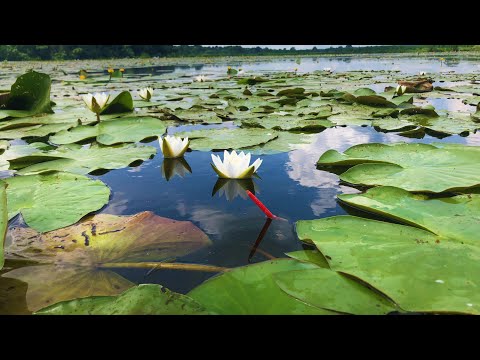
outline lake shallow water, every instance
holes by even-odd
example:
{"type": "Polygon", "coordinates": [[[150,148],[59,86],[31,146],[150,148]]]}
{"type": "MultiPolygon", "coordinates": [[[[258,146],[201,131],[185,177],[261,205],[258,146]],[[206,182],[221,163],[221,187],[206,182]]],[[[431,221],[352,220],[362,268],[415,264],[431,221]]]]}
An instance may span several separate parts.
{"type": "MultiPolygon", "coordinates": [[[[342,151],[354,145],[374,142],[385,143],[400,142],[450,142],[480,146],[480,132],[466,137],[455,135],[440,139],[427,135],[422,139],[412,139],[389,133],[378,132],[372,127],[349,126],[328,129],[313,135],[312,142],[290,152],[271,155],[252,156],[254,161],[258,156],[264,160],[258,174],[260,179],[254,179],[256,196],[274,213],[286,220],[274,220],[267,228],[265,216],[243,191],[235,192],[236,184],[226,184],[231,187],[213,194],[218,178],[211,167],[211,152],[194,151],[186,153],[185,159],[192,171],[184,170],[184,176],[175,176],[167,180],[163,171],[164,159],[157,140],[147,143],[158,148],[157,156],[135,167],[111,171],[94,177],[100,179],[110,187],[112,192],[110,203],[97,213],[129,215],[144,211],[151,211],[162,217],[191,221],[209,236],[213,245],[184,257],[176,258],[176,262],[203,264],[227,267],[236,267],[266,260],[273,257],[286,257],[284,253],[309,247],[301,243],[295,234],[294,223],[301,219],[312,219],[344,214],[351,210],[344,208],[336,201],[337,194],[359,192],[355,188],[339,182],[338,176],[332,173],[316,169],[316,163],[321,154],[330,149],[342,151]],[[259,234],[266,228],[266,232],[259,243],[259,234]]],[[[317,60],[308,58],[297,65],[294,60],[236,64],[248,71],[261,72],[288,70],[297,66],[300,72],[320,70],[324,67],[330,67],[336,71],[398,69],[408,73],[449,71],[464,72],[480,71],[479,63],[468,61],[441,65],[431,60],[402,58],[398,59],[339,59],[321,58],[317,60]]],[[[176,292],[185,293],[215,274],[194,271],[132,269],[113,269],[119,274],[135,283],[158,283],[176,292]]],[[[172,67],[160,72],[211,74],[224,74],[225,64],[191,67],[172,67]]],[[[464,104],[457,99],[434,99],[428,101],[438,109],[472,111],[473,107],[464,104]]],[[[185,130],[185,126],[167,129],[170,134],[185,130]]],[[[210,127],[234,127],[233,123],[227,122],[221,125],[210,125],[210,127]]],[[[144,68],[143,72],[158,71],[158,68],[144,68]]],[[[0,309],[2,314],[10,309],[0,309]]],[[[19,225],[17,220],[12,225],[19,225]]]]}
{"type": "MultiPolygon", "coordinates": [[[[275,257],[284,257],[286,252],[308,248],[299,241],[294,230],[295,221],[340,215],[348,213],[336,200],[336,194],[358,192],[355,188],[340,184],[338,176],[332,173],[316,169],[316,163],[321,154],[330,149],[342,151],[353,145],[372,142],[388,143],[401,141],[429,143],[434,142],[452,142],[480,146],[480,134],[463,137],[456,135],[441,140],[427,135],[425,139],[409,139],[392,134],[379,133],[370,127],[349,126],[328,129],[315,135],[312,143],[287,153],[261,156],[263,163],[258,173],[261,179],[254,179],[257,188],[256,195],[274,214],[289,221],[273,221],[269,227],[255,254],[251,257],[251,251],[267,219],[253,202],[242,193],[230,200],[219,194],[211,195],[218,178],[210,166],[211,158],[209,152],[189,152],[184,156],[193,171],[182,177],[176,176],[167,181],[162,175],[163,156],[159,152],[155,158],[135,168],[115,170],[99,177],[112,188],[112,200],[102,212],[120,215],[126,215],[148,210],[165,217],[191,221],[208,234],[213,242],[213,246],[176,260],[180,262],[207,264],[228,267],[236,267],[269,259],[268,254],[275,257]]],[[[158,283],[178,292],[187,292],[214,274],[171,270],[162,270],[151,273],[147,270],[116,270],[118,273],[136,283],[158,283]]],[[[159,147],[157,141],[150,144],[159,147]]]]}

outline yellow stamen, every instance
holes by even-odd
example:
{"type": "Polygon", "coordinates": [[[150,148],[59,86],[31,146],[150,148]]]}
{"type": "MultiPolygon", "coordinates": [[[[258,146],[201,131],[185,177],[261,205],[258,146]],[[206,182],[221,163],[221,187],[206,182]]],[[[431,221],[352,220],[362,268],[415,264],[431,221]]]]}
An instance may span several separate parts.
{"type": "Polygon", "coordinates": [[[86,76],[85,75],[81,75],[78,77],[82,80],[86,79],[86,76]]]}

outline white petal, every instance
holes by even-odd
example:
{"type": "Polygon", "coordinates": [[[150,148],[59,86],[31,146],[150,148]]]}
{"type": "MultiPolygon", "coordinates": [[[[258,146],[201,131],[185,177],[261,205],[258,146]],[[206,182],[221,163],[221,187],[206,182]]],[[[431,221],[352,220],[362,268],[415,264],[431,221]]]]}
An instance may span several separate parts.
{"type": "Polygon", "coordinates": [[[225,175],[227,175],[226,172],[226,170],[223,163],[222,162],[219,156],[212,154],[211,153],[211,157],[214,164],[217,169],[225,175]]]}
{"type": "Polygon", "coordinates": [[[92,103],[93,95],[89,93],[90,94],[83,95],[82,98],[85,103],[90,110],[92,110],[92,103]]]}
{"type": "Polygon", "coordinates": [[[254,166],[255,172],[257,171],[261,164],[262,164],[263,160],[259,158],[259,159],[256,160],[252,165],[254,166]]]}
{"type": "Polygon", "coordinates": [[[228,161],[229,163],[230,155],[227,150],[224,150],[224,158],[223,162],[226,164],[228,161]]]}

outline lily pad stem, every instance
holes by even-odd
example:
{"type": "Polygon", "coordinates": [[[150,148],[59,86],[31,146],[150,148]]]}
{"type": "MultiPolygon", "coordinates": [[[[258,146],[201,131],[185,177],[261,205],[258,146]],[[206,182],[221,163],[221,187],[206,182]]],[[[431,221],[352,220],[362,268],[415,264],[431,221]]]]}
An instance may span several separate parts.
{"type": "Polygon", "coordinates": [[[156,262],[141,262],[137,263],[109,263],[101,264],[98,268],[152,268],[159,269],[182,270],[194,271],[213,272],[225,272],[231,269],[228,268],[215,266],[197,264],[171,263],[156,262]]]}

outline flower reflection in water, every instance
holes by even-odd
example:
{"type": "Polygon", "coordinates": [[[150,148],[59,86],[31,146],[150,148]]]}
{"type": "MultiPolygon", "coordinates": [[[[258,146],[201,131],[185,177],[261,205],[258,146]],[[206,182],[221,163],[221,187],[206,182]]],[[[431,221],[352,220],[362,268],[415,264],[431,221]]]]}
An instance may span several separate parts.
{"type": "Polygon", "coordinates": [[[186,159],[182,157],[180,158],[164,158],[162,165],[162,177],[169,181],[173,177],[177,175],[182,178],[188,173],[192,173],[192,170],[186,159]]]}
{"type": "Polygon", "coordinates": [[[212,193],[213,197],[218,191],[219,197],[225,196],[229,202],[239,196],[243,199],[247,199],[246,189],[255,194],[255,193],[260,191],[256,183],[251,179],[229,179],[219,178],[215,184],[212,193]]]}

